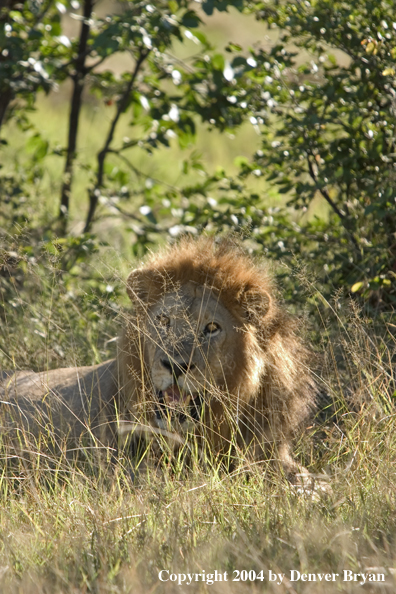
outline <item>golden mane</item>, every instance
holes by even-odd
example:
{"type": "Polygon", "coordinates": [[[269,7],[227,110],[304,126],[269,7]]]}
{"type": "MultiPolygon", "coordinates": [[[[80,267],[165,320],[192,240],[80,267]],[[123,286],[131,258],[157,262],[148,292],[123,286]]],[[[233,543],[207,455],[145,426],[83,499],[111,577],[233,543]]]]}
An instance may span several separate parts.
{"type": "MultiPolygon", "coordinates": [[[[127,381],[129,385],[125,404],[141,401],[142,388],[141,379],[147,368],[143,369],[141,353],[136,348],[136,329],[143,326],[140,320],[147,314],[147,310],[167,294],[189,283],[194,283],[211,291],[232,315],[242,338],[240,353],[227,380],[228,395],[224,398],[221,406],[213,402],[209,405],[219,421],[218,433],[225,437],[230,435],[230,429],[224,421],[224,408],[238,401],[245,404],[242,411],[243,425],[238,431],[244,438],[245,444],[255,451],[254,457],[261,458],[266,447],[263,443],[277,443],[282,450],[286,466],[294,467],[288,453],[292,437],[307,418],[315,402],[316,389],[308,364],[309,354],[296,334],[296,322],[278,302],[273,280],[268,265],[253,258],[244,251],[237,241],[230,239],[223,239],[218,242],[211,238],[202,237],[198,239],[184,238],[176,244],[148,257],[145,263],[131,273],[127,281],[127,291],[135,307],[135,316],[123,342],[122,350],[127,354],[124,367],[129,370],[127,381]]],[[[223,439],[218,434],[217,443],[223,439]]]]}

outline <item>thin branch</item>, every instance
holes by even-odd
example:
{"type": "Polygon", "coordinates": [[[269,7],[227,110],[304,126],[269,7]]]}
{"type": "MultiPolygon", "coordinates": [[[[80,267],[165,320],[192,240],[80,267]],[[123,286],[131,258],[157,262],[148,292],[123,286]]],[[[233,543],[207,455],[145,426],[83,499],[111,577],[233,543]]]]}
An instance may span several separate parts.
{"type": "MultiPolygon", "coordinates": [[[[101,64],[106,60],[107,60],[109,56],[103,56],[94,63],[89,65],[85,65],[85,68],[88,74],[89,73],[101,64]]],[[[67,71],[69,67],[75,64],[76,60],[75,57],[67,62],[59,66],[59,71],[67,71]]],[[[88,57],[92,53],[92,49],[90,48],[82,53],[78,53],[79,58],[84,58],[88,57]]]]}
{"type": "Polygon", "coordinates": [[[316,186],[328,203],[334,211],[339,217],[342,221],[346,218],[345,214],[339,209],[335,203],[331,198],[326,190],[319,184],[313,168],[313,166],[308,155],[307,157],[309,172],[311,177],[315,183],[316,186]]]}
{"type": "Polygon", "coordinates": [[[112,150],[108,152],[111,152],[117,156],[134,172],[137,177],[143,177],[144,179],[148,179],[152,180],[157,183],[165,186],[174,191],[179,191],[178,187],[174,185],[159,179],[143,172],[138,169],[131,163],[127,157],[119,152],[120,151],[112,150]]]}
{"type": "MultiPolygon", "coordinates": [[[[93,64],[91,64],[88,66],[86,66],[87,72],[91,72],[100,65],[106,60],[108,59],[108,56],[104,56],[99,59],[93,64]]],[[[90,53],[89,51],[88,54],[90,53]]]]}
{"type": "Polygon", "coordinates": [[[98,165],[97,186],[100,187],[103,185],[104,166],[104,161],[107,153],[109,152],[109,148],[113,140],[117,124],[121,115],[126,109],[130,94],[141,66],[143,62],[146,58],[149,52],[142,52],[136,62],[134,70],[126,88],[118,104],[116,114],[111,124],[109,132],[103,148],[98,154],[98,165]]]}
{"type": "MultiPolygon", "coordinates": [[[[197,71],[193,67],[187,64],[186,60],[181,59],[175,56],[169,52],[164,52],[165,56],[170,58],[173,62],[173,63],[178,64],[181,66],[191,74],[193,74],[197,71]]],[[[200,55],[200,52],[197,52],[197,53],[187,57],[188,60],[192,60],[196,58],[196,57],[200,55]]]]}
{"type": "Polygon", "coordinates": [[[41,11],[42,12],[39,12],[35,19],[35,23],[32,28],[33,31],[41,22],[53,4],[53,0],[48,0],[45,6],[45,3],[41,11]]]}
{"type": "MultiPolygon", "coordinates": [[[[126,218],[128,218],[133,220],[141,224],[143,223],[142,219],[138,216],[125,210],[117,204],[111,204],[111,206],[119,212],[119,214],[126,218]]],[[[152,225],[152,229],[155,229],[155,225],[152,225]]]]}
{"type": "Polygon", "coordinates": [[[100,152],[97,155],[98,164],[97,177],[95,188],[89,195],[90,204],[85,226],[84,232],[88,232],[91,226],[94,214],[97,206],[98,198],[98,194],[97,190],[103,186],[104,174],[104,165],[107,154],[111,151],[110,146],[114,138],[115,130],[121,115],[127,108],[129,97],[141,66],[149,54],[149,50],[141,52],[136,62],[134,70],[122,96],[119,101],[115,115],[112,122],[104,145],[100,152]]]}
{"type": "Polygon", "coordinates": [[[85,63],[87,52],[87,47],[90,31],[89,19],[90,19],[94,5],[94,0],[85,0],[84,5],[84,19],[82,23],[79,42],[78,54],[75,60],[75,71],[72,76],[73,84],[73,91],[70,108],[69,123],[68,142],[61,194],[61,200],[59,216],[63,233],[66,231],[67,217],[68,216],[73,173],[73,167],[76,153],[78,130],[80,116],[82,104],[82,95],[85,81],[88,71],[85,63]]]}
{"type": "Polygon", "coordinates": [[[13,98],[13,94],[11,88],[7,86],[5,86],[1,89],[0,104],[0,131],[5,117],[5,116],[10,103],[13,98]]]}
{"type": "Polygon", "coordinates": [[[322,187],[319,183],[316,175],[311,161],[307,152],[307,158],[309,171],[310,175],[316,186],[316,187],[325,199],[330,206],[340,219],[344,228],[354,245],[360,255],[360,248],[358,243],[355,237],[347,227],[346,223],[347,219],[346,215],[340,210],[336,204],[332,199],[326,189],[322,187]]]}

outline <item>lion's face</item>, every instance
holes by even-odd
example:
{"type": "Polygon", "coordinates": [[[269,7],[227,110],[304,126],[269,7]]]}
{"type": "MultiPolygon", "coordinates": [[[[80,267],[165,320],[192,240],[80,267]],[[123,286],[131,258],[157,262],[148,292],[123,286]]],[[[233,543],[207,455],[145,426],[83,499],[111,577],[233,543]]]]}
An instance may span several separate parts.
{"type": "Polygon", "coordinates": [[[156,414],[157,425],[163,426],[165,418],[176,417],[182,425],[198,418],[203,398],[212,395],[214,389],[228,390],[227,380],[233,373],[241,340],[237,328],[237,322],[211,290],[193,283],[187,283],[176,291],[165,294],[160,300],[148,309],[145,348],[145,359],[147,364],[154,393],[159,405],[156,414]]]}
{"type": "Polygon", "coordinates": [[[132,271],[127,280],[127,291],[134,307],[123,336],[120,360],[123,386],[119,409],[131,418],[136,437],[160,435],[169,439],[171,444],[183,443],[172,437],[192,432],[216,453],[228,452],[234,437],[239,446],[248,448],[255,459],[264,458],[274,442],[285,444],[286,450],[281,455],[284,465],[294,466],[287,455],[291,440],[300,424],[306,419],[315,399],[316,389],[308,368],[308,354],[294,332],[295,323],[277,302],[275,289],[268,268],[251,258],[230,240],[217,241],[204,237],[198,239],[184,238],[178,243],[150,256],[142,266],[132,271]]]}

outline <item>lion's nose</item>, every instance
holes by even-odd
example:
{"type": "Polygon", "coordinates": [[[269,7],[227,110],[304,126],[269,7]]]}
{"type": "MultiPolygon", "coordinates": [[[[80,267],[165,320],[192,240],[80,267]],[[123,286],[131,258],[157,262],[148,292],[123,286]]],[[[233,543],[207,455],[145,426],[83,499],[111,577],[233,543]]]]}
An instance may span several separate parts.
{"type": "Polygon", "coordinates": [[[191,363],[191,364],[183,362],[172,361],[168,359],[162,359],[161,362],[162,366],[166,369],[178,380],[179,376],[188,371],[194,369],[195,365],[191,363]]]}

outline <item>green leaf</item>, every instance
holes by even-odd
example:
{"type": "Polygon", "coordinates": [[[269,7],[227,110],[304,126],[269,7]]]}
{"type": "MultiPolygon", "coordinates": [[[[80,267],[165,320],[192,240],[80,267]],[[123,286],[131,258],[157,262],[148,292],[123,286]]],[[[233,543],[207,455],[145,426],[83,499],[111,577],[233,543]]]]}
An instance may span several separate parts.
{"type": "Polygon", "coordinates": [[[210,16],[213,14],[214,6],[214,0],[204,0],[202,3],[202,8],[207,15],[210,16]]]}
{"type": "Polygon", "coordinates": [[[219,70],[222,72],[223,72],[225,65],[225,60],[223,55],[221,54],[215,54],[212,58],[212,63],[215,69],[219,70]]]}
{"type": "Polygon", "coordinates": [[[357,292],[363,287],[364,283],[362,281],[358,281],[360,282],[356,282],[353,286],[352,284],[351,291],[352,293],[356,293],[357,292]]]}
{"type": "Polygon", "coordinates": [[[33,154],[35,160],[39,161],[43,159],[48,153],[49,143],[41,137],[41,135],[37,133],[29,138],[26,144],[26,152],[33,154]]]}
{"type": "MultiPolygon", "coordinates": [[[[181,22],[182,25],[187,28],[194,28],[198,27],[201,21],[201,20],[197,14],[192,10],[188,10],[182,17],[181,22]]],[[[194,34],[195,36],[195,31],[194,34]]]]}
{"type": "Polygon", "coordinates": [[[178,3],[177,4],[176,0],[168,0],[168,6],[171,13],[176,14],[179,8],[178,3]]]}
{"type": "Polygon", "coordinates": [[[202,45],[208,46],[209,44],[209,43],[205,34],[202,32],[198,30],[194,31],[194,37],[195,37],[200,41],[202,45]]]}
{"type": "Polygon", "coordinates": [[[233,52],[240,51],[242,50],[242,46],[236,43],[230,42],[229,42],[225,49],[228,52],[233,52]]]}

